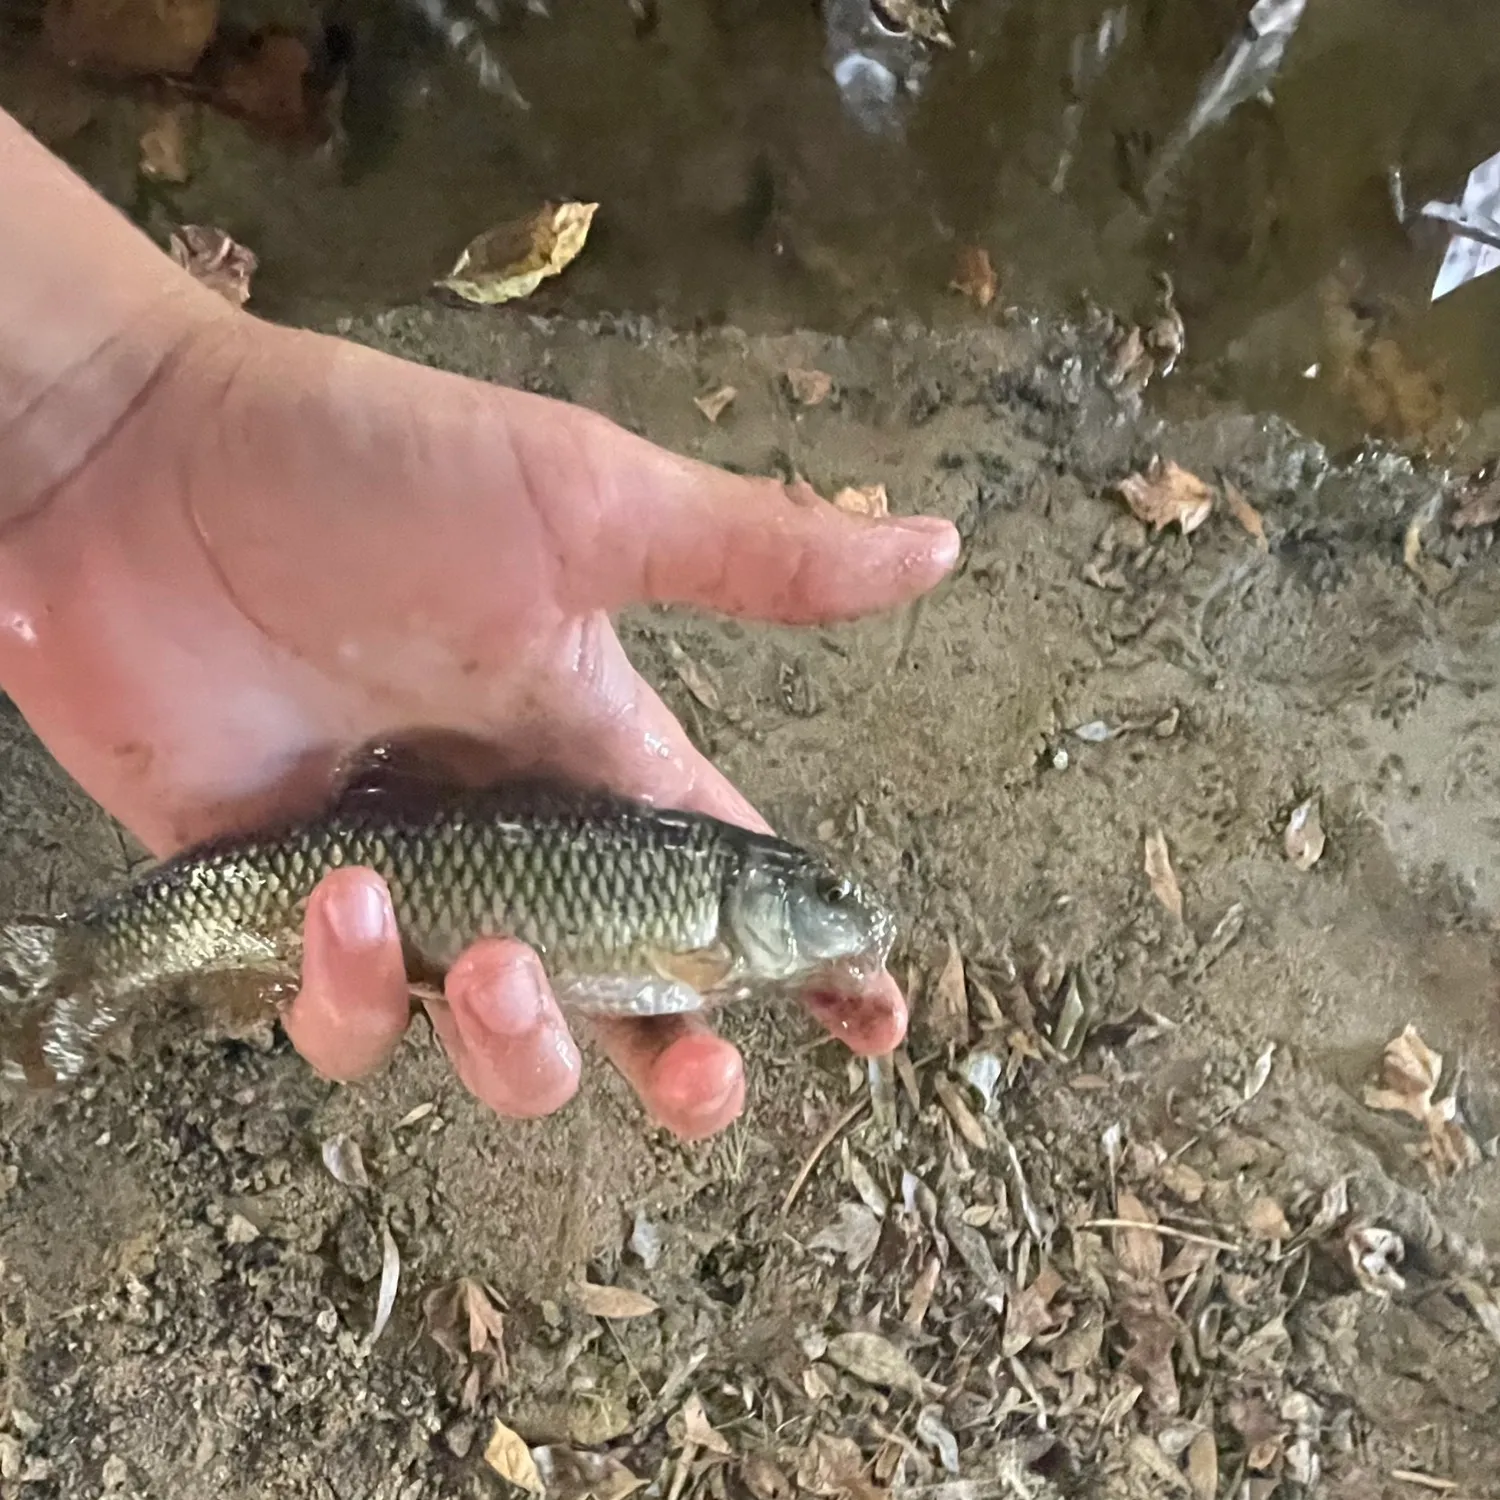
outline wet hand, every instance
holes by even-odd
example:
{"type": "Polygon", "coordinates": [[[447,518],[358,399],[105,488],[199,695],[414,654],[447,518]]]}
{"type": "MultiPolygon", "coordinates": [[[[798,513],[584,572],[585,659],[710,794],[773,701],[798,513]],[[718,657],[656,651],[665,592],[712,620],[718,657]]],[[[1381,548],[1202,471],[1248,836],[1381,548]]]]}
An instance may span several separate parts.
{"type": "MultiPolygon", "coordinates": [[[[144,395],[81,464],[0,534],[0,678],[49,748],[86,789],[158,853],[277,816],[314,812],[351,747],[415,729],[445,730],[488,745],[484,774],[547,771],[764,828],[753,808],[690,744],[680,725],[628,662],[609,617],[628,604],[677,604],[786,624],[834,621],[907,603],[940,581],[957,557],[957,533],[938,519],[870,521],[839,512],[805,488],[733,476],[666,452],[582,409],[420,367],[337,340],[214,312],[179,341],[144,395]]],[[[324,1075],[351,1080],[382,1066],[411,1016],[398,938],[385,887],[372,872],[347,869],[325,880],[309,905],[302,990],[284,1015],[294,1045],[324,1075]]],[[[581,1058],[535,956],[515,942],[481,941],[460,960],[428,1012],[461,1079],[482,1101],[508,1116],[546,1114],[576,1092],[581,1058]]],[[[591,1024],[599,1043],[661,1123],[688,1138],[722,1129],[744,1105],[743,1060],[699,1018],[591,1024]]],[[[906,1005],[888,975],[859,996],[807,996],[809,1009],[856,1052],[883,1053],[905,1034],[906,1005]]]]}

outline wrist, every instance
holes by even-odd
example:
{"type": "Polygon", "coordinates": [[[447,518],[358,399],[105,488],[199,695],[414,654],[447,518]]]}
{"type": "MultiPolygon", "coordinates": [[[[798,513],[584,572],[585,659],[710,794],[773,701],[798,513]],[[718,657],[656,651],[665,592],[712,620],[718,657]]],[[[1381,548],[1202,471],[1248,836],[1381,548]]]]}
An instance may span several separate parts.
{"type": "Polygon", "coordinates": [[[162,254],[151,241],[2,111],[0,115],[0,211],[0,525],[0,539],[46,505],[147,401],[205,332],[243,316],[162,254]]]}

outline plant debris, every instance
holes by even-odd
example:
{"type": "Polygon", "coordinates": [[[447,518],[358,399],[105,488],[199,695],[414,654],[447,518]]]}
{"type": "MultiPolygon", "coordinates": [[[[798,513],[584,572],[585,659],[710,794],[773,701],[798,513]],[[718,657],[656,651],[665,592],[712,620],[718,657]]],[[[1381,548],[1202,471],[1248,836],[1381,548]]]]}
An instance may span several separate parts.
{"type": "Polygon", "coordinates": [[[363,1190],[371,1186],[359,1144],[349,1135],[341,1133],[323,1140],[321,1154],[324,1165],[334,1179],[344,1185],[363,1190]]]}
{"type": "Polygon", "coordinates": [[[583,250],[598,204],[567,201],[545,204],[531,215],[499,225],[476,238],[462,251],[450,273],[436,284],[471,302],[483,305],[496,305],[528,296],[547,278],[560,274],[583,250]]]}
{"type": "Polygon", "coordinates": [[[1183,899],[1171,861],[1164,833],[1158,829],[1147,835],[1144,844],[1144,870],[1153,893],[1164,908],[1180,922],[1183,917],[1183,899]]]}
{"type": "Polygon", "coordinates": [[[1172,524],[1178,525],[1183,535],[1190,534],[1205,522],[1213,509],[1213,493],[1203,481],[1171,460],[1164,461],[1158,455],[1145,472],[1128,476],[1117,484],[1117,488],[1135,516],[1158,532],[1172,524]]]}
{"type": "Polygon", "coordinates": [[[250,297],[250,282],[259,264],[254,252],[238,244],[224,231],[207,226],[185,225],[170,233],[169,248],[173,259],[201,282],[238,307],[243,307],[250,297]]]}
{"type": "Polygon", "coordinates": [[[996,297],[998,278],[986,249],[978,246],[964,246],[957,253],[954,273],[949,285],[951,289],[969,298],[982,308],[988,307],[996,297]]]}
{"type": "Polygon", "coordinates": [[[1433,1100],[1442,1070],[1442,1055],[1429,1048],[1410,1024],[1384,1048],[1379,1083],[1366,1088],[1365,1103],[1372,1109],[1406,1113],[1425,1127],[1427,1138],[1420,1146],[1413,1148],[1437,1176],[1447,1176],[1478,1163],[1478,1147],[1459,1122],[1457,1100],[1453,1094],[1439,1101],[1433,1100]]]}
{"type": "Polygon", "coordinates": [[[862,487],[844,487],[832,497],[832,504],[848,513],[876,518],[885,517],[889,512],[889,503],[884,483],[862,487]]]}
{"type": "Polygon", "coordinates": [[[1263,517],[1233,482],[1225,481],[1222,486],[1225,503],[1230,515],[1256,543],[1258,551],[1266,552],[1269,546],[1263,517]]]}
{"type": "Polygon", "coordinates": [[[609,1320],[631,1319],[649,1316],[660,1310],[658,1303],[644,1294],[619,1286],[597,1284],[584,1281],[576,1284],[573,1290],[574,1301],[581,1311],[596,1317],[609,1320]]]}
{"type": "Polygon", "coordinates": [[[789,392],[796,403],[804,407],[815,407],[821,404],[831,395],[833,388],[833,378],[822,370],[797,368],[791,368],[784,373],[789,392]]]}
{"type": "Polygon", "coordinates": [[[716,390],[694,398],[694,404],[710,423],[716,424],[723,413],[736,399],[738,392],[734,386],[724,385],[716,390]]]}
{"type": "Polygon", "coordinates": [[[401,1262],[399,1250],[388,1225],[383,1222],[381,1227],[382,1247],[382,1265],[375,1317],[368,1337],[367,1346],[373,1346],[379,1339],[393,1312],[400,1280],[401,1262]]]}
{"type": "Polygon", "coordinates": [[[1290,815],[1285,829],[1283,843],[1287,859],[1300,871],[1309,871],[1322,856],[1325,846],[1325,836],[1320,819],[1318,798],[1312,797],[1299,804],[1290,815]]]}
{"type": "Polygon", "coordinates": [[[547,1492],[530,1449],[520,1435],[497,1419],[483,1454],[485,1463],[504,1480],[527,1493],[543,1497],[547,1492]]]}

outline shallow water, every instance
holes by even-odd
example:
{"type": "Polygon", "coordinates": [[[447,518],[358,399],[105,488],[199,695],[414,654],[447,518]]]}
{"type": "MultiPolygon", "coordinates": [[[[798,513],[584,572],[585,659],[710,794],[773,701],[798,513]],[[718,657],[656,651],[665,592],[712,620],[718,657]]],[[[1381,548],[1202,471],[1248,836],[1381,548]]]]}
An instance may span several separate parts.
{"type": "MultiPolygon", "coordinates": [[[[1398,171],[1409,217],[1429,198],[1459,199],[1469,168],[1500,148],[1500,50],[1489,0],[1307,0],[1267,95],[1249,98],[1193,135],[1184,129],[1216,64],[1246,24],[1246,0],[957,0],[946,20],[954,45],[928,47],[882,24],[862,0],[780,7],[737,0],[554,0],[483,19],[462,0],[441,0],[448,20],[472,18],[515,89],[485,90],[469,60],[422,39],[412,0],[346,6],[357,34],[344,162],[247,150],[227,121],[209,131],[214,167],[174,194],[173,212],[213,217],[260,253],[257,301],[272,316],[418,299],[475,233],[550,196],[597,198],[602,206],[584,257],[533,299],[537,310],[654,312],[676,324],[728,320],[753,330],[806,326],[843,331],[882,314],[942,325],[976,315],[947,285],[959,246],[984,245],[1001,273],[1000,306],[1076,311],[1087,295],[1126,317],[1150,314],[1158,271],[1170,272],[1187,329],[1187,354],[1161,392],[1179,407],[1207,395],[1277,409],[1337,444],[1372,432],[1420,444],[1500,404],[1500,274],[1474,282],[1433,306],[1428,297],[1449,235],[1438,223],[1398,219],[1389,182],[1398,171]]],[[[1296,19],[1296,0],[1264,0],[1296,19]]]]}

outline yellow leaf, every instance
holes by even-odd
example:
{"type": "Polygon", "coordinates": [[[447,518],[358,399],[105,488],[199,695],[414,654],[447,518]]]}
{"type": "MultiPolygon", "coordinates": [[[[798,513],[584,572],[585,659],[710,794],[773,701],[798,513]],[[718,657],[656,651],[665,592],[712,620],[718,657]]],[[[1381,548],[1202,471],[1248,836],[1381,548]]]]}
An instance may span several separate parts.
{"type": "Polygon", "coordinates": [[[1201,479],[1172,462],[1156,458],[1145,473],[1132,475],[1119,482],[1117,488],[1136,517],[1158,531],[1171,524],[1178,524],[1184,536],[1195,530],[1208,518],[1213,506],[1213,493],[1201,479]]]}
{"type": "Polygon", "coordinates": [[[483,1456],[489,1467],[510,1483],[532,1494],[543,1496],[545,1489],[527,1444],[516,1432],[497,1420],[483,1456]]]}
{"type": "Polygon", "coordinates": [[[571,263],[582,250],[598,205],[570,201],[557,204],[546,204],[529,216],[497,226],[476,238],[464,249],[449,275],[436,284],[467,300],[482,305],[495,305],[530,295],[545,278],[557,275],[571,263]]]}
{"type": "Polygon", "coordinates": [[[847,487],[839,491],[833,498],[832,502],[836,507],[849,513],[878,518],[888,515],[888,497],[884,483],[857,488],[847,487]]]}

